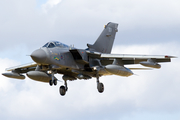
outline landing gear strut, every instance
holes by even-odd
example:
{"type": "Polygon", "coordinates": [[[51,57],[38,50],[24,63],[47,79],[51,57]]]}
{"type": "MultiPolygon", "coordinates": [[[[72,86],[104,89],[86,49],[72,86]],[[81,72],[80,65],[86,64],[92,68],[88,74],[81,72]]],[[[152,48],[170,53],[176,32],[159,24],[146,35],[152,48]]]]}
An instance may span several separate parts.
{"type": "Polygon", "coordinates": [[[97,72],[96,76],[97,80],[97,88],[99,93],[102,93],[104,91],[104,87],[103,82],[102,84],[99,80],[99,74],[97,72]]]}

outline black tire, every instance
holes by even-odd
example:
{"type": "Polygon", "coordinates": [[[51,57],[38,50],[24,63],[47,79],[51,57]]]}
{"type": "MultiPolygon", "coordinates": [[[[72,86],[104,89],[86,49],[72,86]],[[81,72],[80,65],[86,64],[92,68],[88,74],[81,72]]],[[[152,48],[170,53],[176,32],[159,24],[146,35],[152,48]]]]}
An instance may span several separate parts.
{"type": "Polygon", "coordinates": [[[57,80],[54,80],[53,83],[56,87],[57,84],[57,80]]]}
{"type": "Polygon", "coordinates": [[[53,81],[51,79],[49,82],[50,87],[51,86],[53,85],[53,81]]]}
{"type": "Polygon", "coordinates": [[[102,93],[104,91],[104,87],[103,83],[98,83],[97,88],[99,93],[102,93]]]}
{"type": "Polygon", "coordinates": [[[59,91],[60,95],[63,96],[67,93],[66,92],[65,86],[60,86],[59,91]]]}

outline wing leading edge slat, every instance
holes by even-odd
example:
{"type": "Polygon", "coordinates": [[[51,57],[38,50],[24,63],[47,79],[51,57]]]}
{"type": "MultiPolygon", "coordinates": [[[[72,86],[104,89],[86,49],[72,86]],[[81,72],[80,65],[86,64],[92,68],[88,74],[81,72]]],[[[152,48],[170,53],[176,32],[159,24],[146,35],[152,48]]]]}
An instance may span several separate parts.
{"type": "Polygon", "coordinates": [[[29,63],[17,66],[5,69],[7,70],[5,71],[11,71],[17,69],[22,69],[26,68],[35,67],[37,66],[37,63],[33,62],[34,63],[29,63]]]}

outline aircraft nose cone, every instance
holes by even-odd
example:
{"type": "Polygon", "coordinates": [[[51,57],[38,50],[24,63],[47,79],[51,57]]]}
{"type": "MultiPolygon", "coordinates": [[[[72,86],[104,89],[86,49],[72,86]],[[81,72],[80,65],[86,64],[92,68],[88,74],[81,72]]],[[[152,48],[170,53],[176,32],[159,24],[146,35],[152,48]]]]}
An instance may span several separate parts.
{"type": "Polygon", "coordinates": [[[45,62],[47,58],[46,52],[44,50],[40,49],[36,50],[31,54],[31,57],[33,60],[34,61],[37,63],[40,63],[41,64],[45,62]]]}

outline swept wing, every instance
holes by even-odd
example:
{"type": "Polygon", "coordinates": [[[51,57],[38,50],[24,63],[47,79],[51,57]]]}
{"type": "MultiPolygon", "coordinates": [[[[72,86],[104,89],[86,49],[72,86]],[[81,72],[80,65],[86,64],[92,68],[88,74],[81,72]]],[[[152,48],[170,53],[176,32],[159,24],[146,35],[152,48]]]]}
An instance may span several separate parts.
{"type": "MultiPolygon", "coordinates": [[[[37,63],[33,62],[31,63],[29,63],[17,66],[8,68],[7,67],[6,71],[21,70],[28,71],[35,69],[37,65],[37,63]]],[[[21,71],[21,73],[22,73],[22,72],[21,71]]]]}

